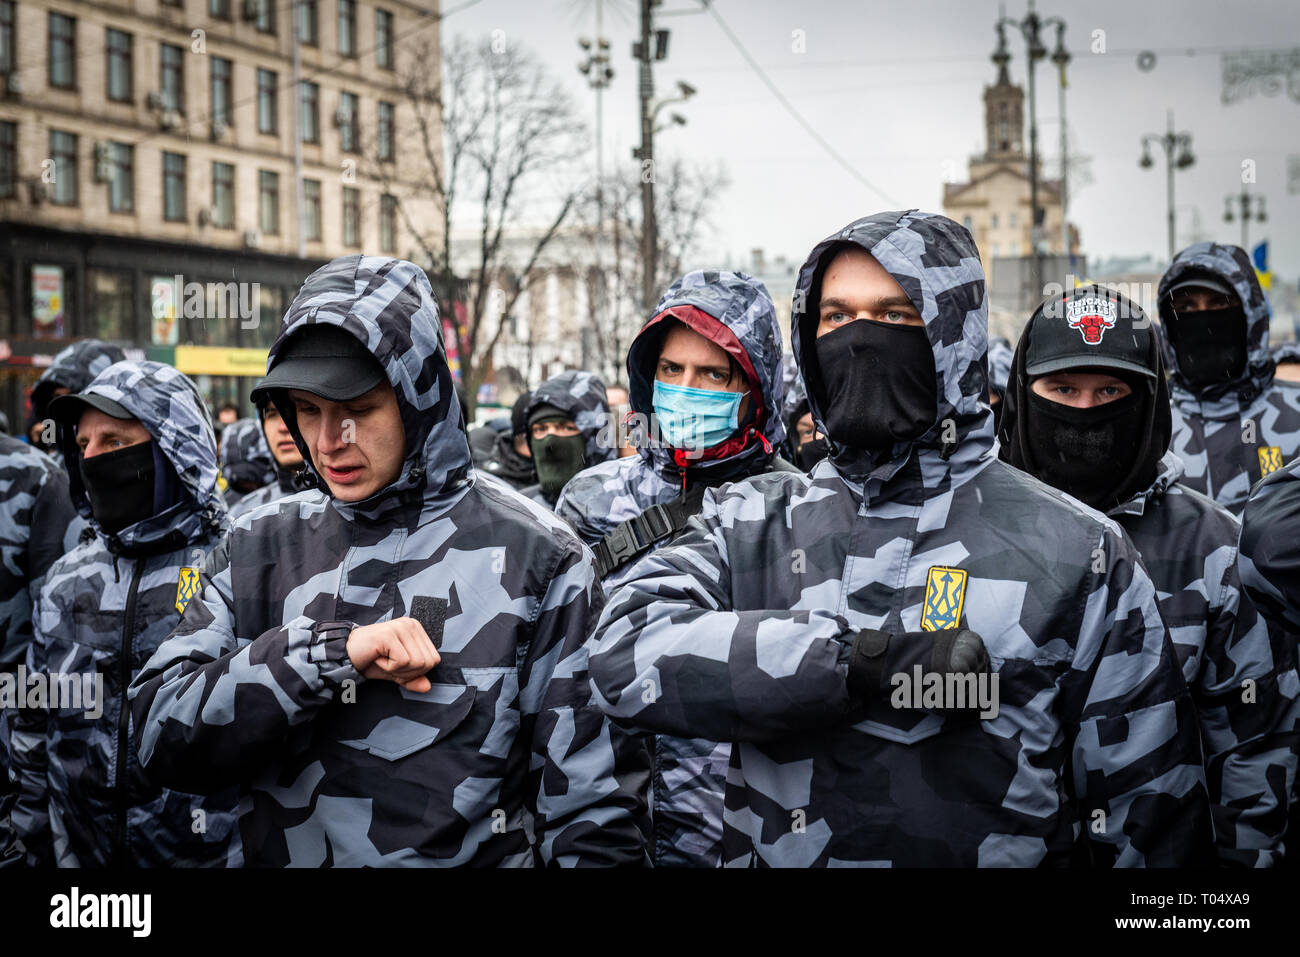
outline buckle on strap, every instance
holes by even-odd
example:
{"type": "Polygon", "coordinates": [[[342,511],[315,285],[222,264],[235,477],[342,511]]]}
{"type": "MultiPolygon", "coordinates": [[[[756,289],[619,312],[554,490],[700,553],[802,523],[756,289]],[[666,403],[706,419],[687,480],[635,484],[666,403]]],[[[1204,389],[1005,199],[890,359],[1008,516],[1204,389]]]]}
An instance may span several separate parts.
{"type": "Polygon", "coordinates": [[[677,527],[669,508],[662,504],[657,504],[648,508],[632,521],[638,526],[637,531],[647,544],[656,542],[675,531],[677,527]]]}

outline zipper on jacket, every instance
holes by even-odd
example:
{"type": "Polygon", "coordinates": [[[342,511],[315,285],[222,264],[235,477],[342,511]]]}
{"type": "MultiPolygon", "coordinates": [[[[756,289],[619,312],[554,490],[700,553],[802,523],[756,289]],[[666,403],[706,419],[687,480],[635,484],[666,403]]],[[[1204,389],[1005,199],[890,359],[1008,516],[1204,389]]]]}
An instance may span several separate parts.
{"type": "Polygon", "coordinates": [[[126,838],[128,801],[129,725],[130,713],[125,692],[131,680],[131,658],[135,624],[138,589],[145,561],[143,557],[134,558],[132,574],[125,607],[118,666],[121,697],[117,731],[114,795],[114,825],[109,866],[119,867],[126,866],[126,838]]]}

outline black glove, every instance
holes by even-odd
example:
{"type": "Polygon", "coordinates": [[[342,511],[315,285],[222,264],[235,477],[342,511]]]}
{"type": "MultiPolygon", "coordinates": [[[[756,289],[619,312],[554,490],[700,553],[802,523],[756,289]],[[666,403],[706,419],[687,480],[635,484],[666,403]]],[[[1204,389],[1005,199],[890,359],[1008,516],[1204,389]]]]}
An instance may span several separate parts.
{"type": "Polygon", "coordinates": [[[854,698],[865,701],[889,698],[892,675],[902,673],[911,675],[915,665],[920,664],[925,673],[983,674],[990,672],[990,659],[981,637],[970,629],[955,628],[936,631],[907,632],[894,635],[872,629],[861,630],[855,635],[848,663],[848,689],[854,698]]]}

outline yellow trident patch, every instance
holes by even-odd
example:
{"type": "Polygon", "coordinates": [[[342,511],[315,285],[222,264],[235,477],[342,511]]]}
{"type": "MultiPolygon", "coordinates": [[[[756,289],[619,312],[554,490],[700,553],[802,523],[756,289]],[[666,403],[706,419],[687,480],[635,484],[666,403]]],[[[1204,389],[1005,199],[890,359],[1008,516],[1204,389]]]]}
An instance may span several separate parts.
{"type": "Polygon", "coordinates": [[[967,572],[961,569],[942,566],[932,566],[928,572],[921,624],[922,631],[935,631],[958,627],[964,606],[964,598],[967,582],[967,572]]]}
{"type": "Polygon", "coordinates": [[[1280,447],[1273,446],[1271,447],[1261,447],[1257,449],[1261,472],[1261,476],[1265,476],[1281,468],[1283,464],[1280,447]]]}
{"type": "Polygon", "coordinates": [[[182,567],[179,574],[178,585],[175,607],[178,612],[183,613],[188,603],[199,591],[199,574],[197,569],[190,567],[182,567]]]}

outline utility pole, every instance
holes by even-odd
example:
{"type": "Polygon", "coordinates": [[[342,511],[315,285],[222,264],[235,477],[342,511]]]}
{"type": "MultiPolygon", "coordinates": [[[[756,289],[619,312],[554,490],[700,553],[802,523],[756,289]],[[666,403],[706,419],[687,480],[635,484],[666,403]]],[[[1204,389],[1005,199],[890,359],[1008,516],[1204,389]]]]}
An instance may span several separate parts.
{"type": "MultiPolygon", "coordinates": [[[[1059,17],[1040,18],[1034,8],[1034,0],[1029,0],[1027,14],[1021,22],[1000,14],[996,27],[1000,43],[993,57],[995,63],[1004,63],[1011,58],[1006,50],[1005,27],[1012,26],[1019,30],[1025,39],[1027,48],[1027,86],[1029,106],[1030,144],[1029,176],[1030,182],[1032,271],[1031,284],[1040,296],[1043,288],[1042,257],[1044,211],[1039,204],[1039,173],[1035,70],[1037,62],[1047,56],[1047,50],[1041,40],[1041,29],[1054,25],[1057,29],[1057,48],[1051,57],[1061,70],[1061,79],[1064,84],[1064,67],[1070,58],[1063,45],[1065,22],[1059,17]]],[[[1068,255],[1068,247],[1063,251],[1068,255]]]]}
{"type": "Polygon", "coordinates": [[[1241,233],[1241,247],[1249,253],[1248,229],[1253,209],[1257,220],[1262,223],[1267,221],[1267,215],[1264,207],[1265,199],[1262,195],[1249,193],[1247,184],[1243,183],[1240,194],[1230,194],[1225,197],[1226,205],[1223,221],[1231,223],[1234,219],[1233,208],[1234,199],[1240,204],[1241,233]]]}
{"type": "Polygon", "coordinates": [[[1195,158],[1191,151],[1191,134],[1187,132],[1175,132],[1172,108],[1167,113],[1167,132],[1163,134],[1145,134],[1142,138],[1143,153],[1138,163],[1143,169],[1151,168],[1154,164],[1149,147],[1152,141],[1163,148],[1165,154],[1167,171],[1167,233],[1169,258],[1171,262],[1176,252],[1175,227],[1174,175],[1175,169],[1185,169],[1194,164],[1195,158]],[[1174,152],[1177,148],[1179,155],[1175,159],[1174,152]]]}
{"type": "Polygon", "coordinates": [[[1068,211],[1068,130],[1065,107],[1067,82],[1066,67],[1070,59],[1070,54],[1064,49],[1063,36],[1065,25],[1061,20],[1057,25],[1057,44],[1051,58],[1059,72],[1058,107],[1060,131],[1060,182],[1061,230],[1061,252],[1068,269],[1071,261],[1071,248],[1067,215],[1068,211]]]}
{"type": "MultiPolygon", "coordinates": [[[[610,43],[603,33],[603,0],[596,0],[596,34],[594,42],[584,37],[579,38],[579,46],[588,54],[586,59],[578,64],[578,68],[595,92],[596,118],[595,134],[596,144],[596,189],[595,194],[597,210],[595,241],[596,295],[599,301],[594,310],[596,324],[605,322],[608,302],[603,264],[603,234],[604,212],[603,185],[603,92],[611,82],[614,74],[609,55],[610,43]]],[[[584,365],[587,365],[585,352],[586,341],[584,337],[584,365]]]]}
{"type": "Polygon", "coordinates": [[[657,240],[657,226],[654,204],[654,182],[653,123],[651,104],[654,93],[652,67],[652,7],[654,0],[640,0],[640,40],[634,47],[634,56],[640,61],[639,78],[639,91],[641,134],[641,145],[637,157],[641,162],[642,215],[643,219],[642,238],[643,283],[642,288],[643,311],[648,314],[656,302],[657,240]]]}

